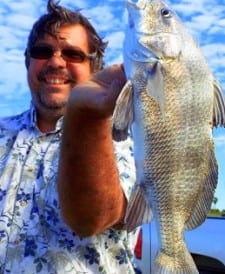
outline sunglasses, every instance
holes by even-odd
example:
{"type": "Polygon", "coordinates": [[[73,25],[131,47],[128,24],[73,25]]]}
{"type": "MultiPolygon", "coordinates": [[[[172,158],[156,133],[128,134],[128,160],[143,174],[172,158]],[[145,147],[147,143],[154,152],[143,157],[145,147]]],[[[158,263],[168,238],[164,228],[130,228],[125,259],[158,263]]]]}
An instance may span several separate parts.
{"type": "MultiPolygon", "coordinates": [[[[96,57],[96,53],[88,54],[86,54],[82,51],[77,49],[69,48],[63,48],[65,49],[61,49],[61,55],[64,60],[70,62],[76,63],[80,63],[84,62],[87,59],[93,59],[96,57]]],[[[30,47],[29,52],[28,50],[30,57],[31,57],[35,59],[45,59],[45,60],[49,59],[53,57],[55,53],[55,49],[53,47],[45,45],[42,45],[38,46],[34,46],[30,47]]]]}

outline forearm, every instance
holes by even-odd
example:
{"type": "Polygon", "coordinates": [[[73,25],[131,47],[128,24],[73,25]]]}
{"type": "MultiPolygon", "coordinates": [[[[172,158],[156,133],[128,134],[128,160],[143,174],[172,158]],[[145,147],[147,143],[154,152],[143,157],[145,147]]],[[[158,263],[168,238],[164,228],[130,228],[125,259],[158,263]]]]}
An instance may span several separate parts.
{"type": "Polygon", "coordinates": [[[99,233],[105,229],[114,225],[120,221],[123,217],[126,205],[126,201],[119,181],[119,177],[114,155],[111,131],[111,123],[109,118],[101,118],[88,112],[87,113],[76,111],[72,107],[67,110],[67,117],[65,117],[64,131],[62,143],[60,164],[59,169],[59,194],[63,217],[65,221],[75,232],[81,236],[88,236],[99,233]]]}

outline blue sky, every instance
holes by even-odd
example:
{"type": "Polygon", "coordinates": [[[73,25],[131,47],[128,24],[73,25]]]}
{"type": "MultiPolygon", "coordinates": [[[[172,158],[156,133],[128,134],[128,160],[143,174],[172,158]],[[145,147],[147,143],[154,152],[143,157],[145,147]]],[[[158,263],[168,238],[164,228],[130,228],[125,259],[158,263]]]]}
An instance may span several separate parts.
{"type": "MultiPolygon", "coordinates": [[[[47,0],[1,0],[0,5],[0,58],[1,62],[0,71],[0,116],[12,115],[21,112],[29,107],[30,99],[29,90],[27,84],[23,53],[25,49],[28,35],[33,23],[46,9],[47,0]]],[[[179,15],[186,26],[193,35],[200,45],[215,76],[220,82],[225,93],[225,75],[224,77],[225,66],[225,0],[171,0],[170,3],[173,8],[179,15]]],[[[127,17],[125,9],[125,0],[110,0],[106,1],[102,0],[62,0],[59,2],[67,7],[82,9],[84,14],[88,17],[102,37],[109,42],[105,60],[106,64],[122,62],[122,44],[124,36],[124,31],[127,17]]],[[[216,154],[219,165],[219,185],[216,192],[216,196],[218,199],[217,207],[225,210],[225,129],[218,129],[214,131],[214,139],[216,147],[216,154]]]]}

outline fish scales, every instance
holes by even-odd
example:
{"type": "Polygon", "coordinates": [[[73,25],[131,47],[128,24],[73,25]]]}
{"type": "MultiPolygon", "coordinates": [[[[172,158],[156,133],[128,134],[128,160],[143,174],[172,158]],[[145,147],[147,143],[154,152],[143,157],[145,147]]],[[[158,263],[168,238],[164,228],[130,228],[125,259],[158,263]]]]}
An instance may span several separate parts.
{"type": "Polygon", "coordinates": [[[220,85],[214,78],[200,49],[178,18],[168,5],[158,0],[143,0],[135,1],[127,0],[127,7],[129,19],[124,42],[124,66],[128,81],[117,101],[113,117],[113,138],[118,141],[127,137],[127,129],[131,127],[134,143],[134,152],[137,180],[127,212],[125,221],[128,230],[145,221],[150,221],[152,214],[156,220],[159,242],[159,251],[155,261],[153,273],[159,273],[194,274],[199,273],[186,246],[183,234],[184,229],[193,229],[203,223],[211,206],[218,175],[217,164],[215,157],[212,130],[213,126],[225,126],[225,102],[220,85]]]}

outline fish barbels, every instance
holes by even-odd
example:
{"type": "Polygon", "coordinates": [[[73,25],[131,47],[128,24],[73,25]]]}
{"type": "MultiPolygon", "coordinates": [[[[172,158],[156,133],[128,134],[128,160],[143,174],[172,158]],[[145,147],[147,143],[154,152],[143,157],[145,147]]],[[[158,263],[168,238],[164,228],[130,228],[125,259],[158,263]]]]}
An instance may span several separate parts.
{"type": "Polygon", "coordinates": [[[139,0],[134,2],[127,0],[128,21],[124,44],[124,66],[128,81],[118,99],[113,116],[114,127],[113,131],[114,139],[118,141],[127,137],[127,129],[131,128],[134,141],[134,152],[137,180],[126,216],[126,223],[128,230],[133,228],[139,224],[150,220],[153,214],[156,222],[159,238],[159,251],[155,261],[153,273],[160,273],[193,274],[198,272],[184,241],[183,230],[188,229],[194,229],[204,221],[210,208],[217,183],[218,172],[212,135],[212,127],[225,126],[225,103],[220,85],[214,78],[200,49],[174,12],[164,3],[160,1],[139,0]]]}

